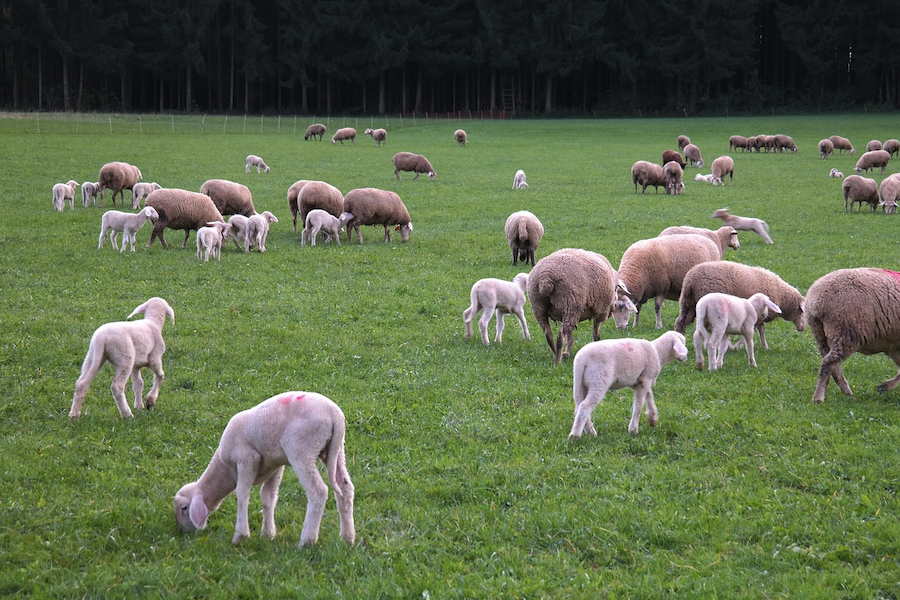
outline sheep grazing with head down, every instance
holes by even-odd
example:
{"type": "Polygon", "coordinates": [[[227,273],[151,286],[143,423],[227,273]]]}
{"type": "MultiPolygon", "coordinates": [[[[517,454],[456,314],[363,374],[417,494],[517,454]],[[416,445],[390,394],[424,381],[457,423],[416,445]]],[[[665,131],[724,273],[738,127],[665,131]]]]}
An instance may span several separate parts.
{"type": "Polygon", "coordinates": [[[148,195],[154,191],[162,188],[157,182],[147,183],[139,182],[133,186],[132,190],[133,194],[132,201],[132,209],[136,210],[139,208],[141,200],[145,200],[148,195]]]}
{"type": "Polygon", "coordinates": [[[408,211],[399,196],[395,192],[371,188],[362,188],[349,191],[344,200],[344,211],[340,217],[341,222],[345,225],[348,237],[348,243],[352,243],[352,232],[355,227],[358,239],[358,243],[362,244],[360,225],[382,225],[384,229],[384,240],[387,244],[391,241],[390,232],[391,227],[395,227],[400,231],[402,243],[408,242],[409,236],[413,229],[408,211]]]}
{"type": "Polygon", "coordinates": [[[262,171],[266,173],[270,173],[270,168],[264,161],[261,157],[254,155],[248,155],[246,158],[246,173],[250,173],[251,167],[255,167],[258,174],[262,171]]]}
{"type": "Polygon", "coordinates": [[[505,314],[514,314],[518,319],[523,331],[523,336],[526,340],[530,340],[530,335],[524,314],[524,305],[527,299],[527,291],[528,273],[518,273],[511,282],[494,278],[481,279],[472,286],[470,294],[470,307],[463,312],[465,340],[471,339],[473,333],[472,320],[479,311],[483,311],[479,324],[482,341],[484,345],[489,345],[489,337],[487,331],[490,320],[496,313],[496,329],[495,342],[502,343],[502,335],[505,325],[505,314]]]}
{"type": "Polygon", "coordinates": [[[666,194],[675,195],[679,195],[683,193],[685,187],[683,181],[683,169],[676,161],[670,161],[662,167],[663,182],[666,194]]]}
{"type": "Polygon", "coordinates": [[[683,149],[685,161],[690,165],[695,164],[698,168],[702,168],[704,164],[699,147],[693,144],[688,144],[683,149]]]}
{"type": "Polygon", "coordinates": [[[184,230],[185,234],[182,248],[186,248],[191,230],[197,230],[213,221],[225,221],[209,196],[202,194],[179,189],[164,188],[153,192],[147,198],[145,206],[152,206],[160,216],[154,224],[153,230],[148,244],[148,248],[152,246],[156,239],[159,239],[164,248],[169,248],[164,237],[164,232],[167,227],[178,230],[184,230]]]}
{"type": "Polygon", "coordinates": [[[732,135],[729,140],[729,150],[733,151],[740,148],[745,152],[748,148],[748,138],[744,136],[736,135],[732,135]]]}
{"type": "Polygon", "coordinates": [[[113,190],[112,199],[114,207],[116,206],[116,195],[119,194],[124,207],[124,189],[132,190],[134,185],[142,179],[142,174],[139,168],[128,163],[118,161],[105,164],[100,170],[98,180],[100,192],[101,206],[103,205],[104,195],[104,190],[108,188],[113,190]]]}
{"type": "Polygon", "coordinates": [[[65,203],[68,199],[70,209],[74,210],[74,197],[75,189],[79,184],[73,180],[69,180],[68,182],[55,184],[52,189],[52,199],[54,207],[58,212],[62,212],[65,207],[65,203]]]}
{"type": "Polygon", "coordinates": [[[653,341],[631,338],[597,341],[587,344],[577,352],[573,362],[573,397],[575,408],[574,422],[569,437],[578,439],[586,432],[594,436],[598,435],[591,421],[591,415],[608,391],[627,387],[634,390],[632,416],[627,429],[631,435],[638,435],[640,414],[645,406],[649,424],[654,427],[658,424],[658,413],[652,389],[664,365],[674,360],[681,362],[687,358],[687,349],[684,335],[673,331],[667,331],[653,341]]]}
{"type": "Polygon", "coordinates": [[[702,370],[704,365],[703,348],[706,347],[709,358],[709,370],[716,370],[722,366],[725,354],[729,345],[729,335],[742,334],[750,366],[757,367],[753,347],[753,337],[756,327],[764,323],[770,309],[780,315],[781,309],[764,294],[758,292],[747,299],[723,293],[715,292],[704,295],[696,305],[697,325],[693,336],[697,368],[702,370]]]}
{"type": "Polygon", "coordinates": [[[93,200],[93,205],[97,205],[97,199],[99,192],[99,182],[85,182],[81,184],[83,205],[86,209],[91,203],[93,200]]]}
{"type": "Polygon", "coordinates": [[[834,149],[838,150],[842,154],[844,150],[848,150],[851,155],[855,154],[855,149],[848,139],[841,136],[833,135],[828,138],[829,141],[832,142],[834,149]]]}
{"type": "Polygon", "coordinates": [[[258,252],[262,253],[266,251],[265,244],[271,223],[278,223],[277,217],[269,211],[265,211],[261,214],[256,214],[249,217],[247,227],[245,232],[244,245],[245,252],[249,252],[251,246],[256,247],[258,252]]]}
{"type": "Polygon", "coordinates": [[[336,145],[334,144],[339,141],[342,146],[345,140],[350,140],[353,146],[355,146],[355,138],[357,134],[357,130],[351,127],[345,127],[347,128],[342,128],[336,131],[331,140],[332,145],[336,145]]]}
{"type": "Polygon", "coordinates": [[[734,161],[730,156],[720,156],[713,161],[712,166],[712,182],[713,186],[721,185],[725,185],[724,179],[727,174],[729,177],[729,181],[733,183],[734,161]]]}
{"type": "Polygon", "coordinates": [[[895,173],[884,179],[881,183],[879,192],[880,198],[880,204],[883,208],[885,214],[891,214],[896,213],[898,204],[900,200],[900,174],[895,173]]]}
{"type": "Polygon", "coordinates": [[[879,201],[878,185],[874,179],[862,177],[858,175],[850,175],[843,181],[842,186],[843,196],[845,204],[845,212],[852,212],[854,203],[859,203],[860,210],[863,203],[868,203],[874,213],[877,208],[879,201]]]}
{"type": "Polygon", "coordinates": [[[716,210],[712,213],[711,218],[716,219],[721,219],[725,225],[732,227],[737,230],[752,231],[764,239],[767,244],[774,244],[769,234],[769,227],[767,223],[761,219],[736,216],[728,213],[728,207],[716,210]]]}
{"type": "Polygon", "coordinates": [[[818,148],[820,156],[823,160],[827,159],[834,151],[834,144],[828,139],[821,139],[818,144],[818,148]]]}
{"type": "MultiPolygon", "coordinates": [[[[344,210],[344,196],[337,187],[322,181],[309,181],[301,188],[297,198],[297,212],[300,218],[300,222],[304,229],[301,233],[301,245],[310,241],[307,237],[308,232],[305,227],[309,212],[315,209],[320,209],[339,219],[344,210]]],[[[296,214],[292,209],[292,216],[295,221],[295,233],[296,231],[296,214]]]]}
{"type": "Polygon", "coordinates": [[[889,139],[884,142],[882,149],[888,152],[892,158],[895,154],[900,154],[900,140],[896,139],[889,139]]]}
{"type": "MultiPolygon", "coordinates": [[[[287,192],[287,199],[288,207],[292,215],[294,232],[296,235],[297,231],[297,217],[299,210],[299,194],[305,185],[311,181],[308,180],[299,180],[290,186],[287,192]]],[[[302,219],[301,224],[304,222],[302,219]]]]}
{"type": "Polygon", "coordinates": [[[686,166],[684,159],[679,151],[671,150],[665,150],[662,154],[661,164],[663,167],[667,163],[673,161],[677,163],[682,169],[686,166]]]}
{"type": "Polygon", "coordinates": [[[198,259],[208,262],[210,255],[220,260],[222,246],[227,242],[230,224],[225,222],[213,221],[206,226],[198,229],[196,237],[197,255],[198,259]]]}
{"type": "Polygon", "coordinates": [[[792,137],[787,135],[779,134],[774,136],[774,149],[782,154],[786,148],[793,153],[797,153],[798,149],[792,137]]]}
{"type": "Polygon", "coordinates": [[[526,180],[526,173],[520,169],[515,173],[512,188],[513,190],[522,189],[528,189],[528,184],[526,180]]]}
{"type": "Polygon", "coordinates": [[[337,245],[341,245],[340,238],[340,233],[342,230],[342,224],[339,218],[321,209],[313,209],[306,215],[305,227],[301,241],[301,245],[305,245],[307,239],[311,246],[315,248],[318,232],[322,232],[326,243],[333,240],[336,241],[337,245]]]}
{"type": "Polygon", "coordinates": [[[307,129],[304,136],[304,140],[307,140],[311,138],[315,139],[317,135],[320,142],[321,141],[327,129],[327,127],[323,124],[310,124],[307,129]]]}
{"type": "Polygon", "coordinates": [[[853,170],[858,174],[871,169],[880,168],[883,175],[890,158],[890,153],[883,150],[875,150],[866,152],[861,156],[853,170]]]}
{"type": "Polygon", "coordinates": [[[459,146],[467,146],[467,133],[461,129],[457,129],[454,133],[454,138],[459,146]]]}
{"type": "Polygon", "coordinates": [[[353,516],[354,488],[347,470],[344,447],[346,420],[340,408],[328,398],[320,394],[308,392],[286,392],[270,398],[255,406],[233,416],[223,432],[219,445],[206,469],[199,479],[182,487],[174,497],[173,506],[176,523],[182,532],[189,533],[206,527],[208,516],[218,508],[226,497],[235,491],[237,502],[237,518],[232,544],[250,536],[248,516],[251,488],[260,484],[263,518],[261,536],[271,538],[276,535],[274,514],[285,466],[291,465],[308,497],[306,515],[300,538],[300,547],[316,544],[328,496],[328,489],[317,467],[317,459],[324,463],[340,517],[340,538],[350,544],[355,542],[355,528],[353,516]]]}
{"type": "Polygon", "coordinates": [[[866,148],[867,152],[878,150],[882,150],[882,143],[878,140],[872,140],[867,143],[866,148]]]}
{"type": "Polygon", "coordinates": [[[417,180],[420,174],[425,173],[431,180],[435,180],[436,176],[434,169],[428,159],[423,156],[409,152],[398,152],[393,156],[392,161],[395,168],[394,173],[398,181],[399,180],[401,171],[415,173],[414,179],[417,180]]]}
{"type": "Polygon", "coordinates": [[[633,185],[636,194],[639,183],[642,187],[642,194],[645,193],[647,187],[652,186],[658,191],[658,186],[665,186],[663,175],[662,167],[648,161],[638,161],[633,164],[631,171],[633,185]]]}
{"type": "Polygon", "coordinates": [[[200,193],[209,196],[219,211],[221,215],[241,214],[248,217],[256,213],[251,192],[247,186],[231,181],[219,179],[210,179],[203,183],[200,189],[200,193]]]}
{"type": "Polygon", "coordinates": [[[118,233],[122,232],[122,246],[120,252],[124,252],[129,242],[133,253],[135,249],[135,240],[136,234],[148,220],[157,221],[159,216],[156,210],[151,206],[147,206],[136,214],[122,212],[115,210],[107,211],[101,218],[101,230],[99,238],[98,249],[102,249],[105,238],[109,237],[111,243],[114,249],[118,249],[116,238],[118,233]]]}
{"type": "Polygon", "coordinates": [[[533,266],[535,262],[535,254],[544,232],[543,226],[539,220],[532,212],[522,210],[511,214],[505,224],[505,232],[512,255],[512,263],[515,267],[520,260],[533,266]]]}
{"type": "Polygon", "coordinates": [[[376,147],[380,147],[384,143],[386,142],[386,137],[387,133],[385,129],[373,129],[367,128],[364,132],[365,135],[370,135],[376,143],[376,147]]]}
{"type": "Polygon", "coordinates": [[[689,137],[685,135],[679,135],[677,138],[677,143],[679,150],[683,151],[686,146],[692,142],[689,137]]]}
{"type": "Polygon", "coordinates": [[[156,403],[164,377],[162,357],[166,347],[161,334],[167,315],[174,324],[174,311],[163,298],[153,297],[133,310],[128,318],[144,313],[145,317],[139,321],[128,321],[108,323],[99,327],[92,335],[88,351],[82,367],[81,374],[76,383],[73,401],[69,415],[72,420],[81,417],[83,402],[91,384],[102,366],[108,361],[115,369],[111,391],[122,418],[132,418],[133,414],[128,405],[124,391],[128,378],[132,377],[132,387],[134,394],[134,406],[136,410],[144,410],[143,381],[140,370],[148,366],[154,373],[153,385],[146,398],[146,409],[151,409],[156,403]]]}

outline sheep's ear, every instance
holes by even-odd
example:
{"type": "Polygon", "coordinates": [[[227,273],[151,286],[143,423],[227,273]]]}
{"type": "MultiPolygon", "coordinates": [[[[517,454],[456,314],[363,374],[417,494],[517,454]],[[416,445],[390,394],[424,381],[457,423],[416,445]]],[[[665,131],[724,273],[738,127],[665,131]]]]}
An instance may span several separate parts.
{"type": "Polygon", "coordinates": [[[688,351],[686,345],[680,340],[676,339],[675,343],[674,343],[673,347],[676,353],[681,356],[686,356],[688,351]]]}
{"type": "Polygon", "coordinates": [[[192,524],[198,529],[205,529],[209,512],[203,500],[202,495],[198,494],[192,497],[189,509],[189,516],[192,524]]]}
{"type": "Polygon", "coordinates": [[[773,303],[770,299],[766,298],[764,302],[767,307],[771,310],[781,315],[782,311],[774,302],[773,303]]]}
{"type": "Polygon", "coordinates": [[[131,314],[128,315],[127,320],[139,314],[144,313],[150,301],[149,299],[148,301],[142,304],[133,310],[131,314]]]}
{"type": "Polygon", "coordinates": [[[616,287],[622,290],[627,294],[630,296],[631,294],[624,282],[620,279],[618,279],[617,282],[616,287]]]}
{"type": "Polygon", "coordinates": [[[346,222],[353,219],[354,217],[353,213],[347,212],[343,212],[339,218],[342,222],[346,222]]]}
{"type": "Polygon", "coordinates": [[[166,304],[166,313],[170,319],[173,324],[174,324],[175,319],[175,315],[174,311],[170,305],[166,304]]]}

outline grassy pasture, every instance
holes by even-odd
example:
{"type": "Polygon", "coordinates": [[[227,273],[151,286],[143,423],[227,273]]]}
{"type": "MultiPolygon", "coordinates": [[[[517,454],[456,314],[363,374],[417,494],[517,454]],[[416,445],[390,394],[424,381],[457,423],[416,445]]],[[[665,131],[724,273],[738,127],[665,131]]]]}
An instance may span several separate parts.
{"type": "MultiPolygon", "coordinates": [[[[834,269],[864,265],[900,269],[900,216],[844,211],[839,181],[826,176],[832,166],[849,175],[858,155],[818,159],[817,141],[837,132],[862,149],[868,140],[900,136],[896,115],[830,115],[778,118],[390,123],[387,147],[379,148],[365,135],[352,148],[307,141],[291,129],[233,134],[212,125],[201,132],[139,131],[58,120],[0,119],[5,168],[0,173],[2,293],[0,297],[0,553],[0,595],[33,597],[410,598],[657,598],[668,595],[733,598],[895,598],[900,596],[900,525],[898,519],[900,396],[875,391],[896,370],[885,356],[853,356],[844,367],[856,397],[844,398],[832,383],[821,407],[811,402],[819,360],[811,335],[779,320],[768,327],[770,351],[758,349],[756,370],[734,351],[718,373],[698,372],[690,360],[666,366],[655,388],[661,424],[628,436],[631,390],[611,392],[593,415],[599,437],[567,442],[572,417],[571,360],[557,368],[527,306],[532,340],[523,340],[516,319],[508,319],[503,345],[464,341],[461,315],[475,279],[515,276],[502,226],[511,211],[529,209],[547,229],[537,257],[575,246],[602,252],[616,266],[627,246],[674,224],[719,227],[708,215],[722,206],[769,221],[774,246],[746,231],[727,259],[770,268],[805,293],[812,282],[834,269]],[[347,464],[356,487],[357,546],[341,544],[333,499],[328,502],[318,547],[297,550],[306,499],[293,474],[285,477],[277,512],[278,538],[261,541],[258,495],[251,497],[251,539],[233,548],[235,501],[229,497],[197,536],[178,533],[170,511],[176,489],[201,475],[230,416],[286,389],[318,391],[338,402],[348,418],[347,464]],[[55,182],[94,180],[102,163],[121,159],[141,166],[145,180],[193,190],[214,176],[249,185],[257,208],[277,214],[264,255],[224,251],[221,262],[198,262],[193,240],[181,251],[181,232],[169,232],[170,249],[146,248],[150,226],[139,232],[136,253],[96,249],[102,209],[81,207],[56,214],[49,195],[55,182]],[[165,381],[156,409],[123,423],[109,394],[109,366],[95,379],[78,424],[66,416],[91,333],[156,294],[173,305],[177,321],[166,325],[165,381]],[[366,228],[363,245],[300,247],[284,201],[288,186],[298,179],[324,179],[344,191],[369,186],[398,191],[413,217],[411,242],[382,244],[380,229],[366,228]],[[628,170],[636,159],[656,160],[683,132],[699,145],[709,166],[733,134],[788,133],[801,149],[796,155],[735,154],[735,184],[717,188],[692,181],[697,168],[688,169],[683,197],[633,193],[628,170]],[[437,181],[394,179],[389,156],[401,149],[426,154],[437,169],[437,181]],[[263,155],[272,172],[244,174],[244,155],[263,155]],[[529,190],[509,189],[517,168],[527,171],[529,190]],[[456,147],[451,134],[460,124],[469,132],[469,147],[456,147]]],[[[639,329],[622,332],[605,322],[602,337],[656,337],[649,304],[639,329]]],[[[576,330],[576,350],[591,340],[587,322],[576,330]]],[[[667,301],[663,321],[671,328],[678,306],[667,301]]]]}

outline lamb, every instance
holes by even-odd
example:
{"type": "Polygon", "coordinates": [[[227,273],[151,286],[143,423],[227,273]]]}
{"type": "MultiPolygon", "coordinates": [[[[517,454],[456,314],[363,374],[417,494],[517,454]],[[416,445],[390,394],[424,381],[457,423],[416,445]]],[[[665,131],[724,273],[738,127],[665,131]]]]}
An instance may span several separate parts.
{"type": "Polygon", "coordinates": [[[890,158],[890,153],[883,150],[866,151],[857,162],[854,171],[858,174],[865,171],[879,167],[883,175],[890,158]]]}
{"type": "Polygon", "coordinates": [[[308,140],[311,137],[315,139],[317,135],[319,141],[321,141],[327,129],[327,127],[323,124],[310,124],[307,129],[304,136],[304,140],[308,140]]]}
{"type": "MultiPolygon", "coordinates": [[[[344,197],[338,188],[325,182],[319,181],[312,181],[305,184],[298,195],[298,209],[300,217],[300,222],[304,227],[310,210],[321,209],[339,219],[344,210],[344,197]]],[[[304,237],[308,233],[304,230],[301,234],[301,245],[310,241],[304,237]]]]}
{"type": "Polygon", "coordinates": [[[898,203],[900,200],[900,174],[892,174],[881,182],[879,193],[880,197],[880,204],[886,214],[891,214],[896,212],[898,203]]]}
{"type": "Polygon", "coordinates": [[[849,211],[852,212],[854,203],[858,202],[860,210],[863,203],[868,203],[874,213],[879,202],[878,184],[874,179],[866,178],[856,175],[849,175],[842,183],[843,196],[845,204],[845,212],[848,212],[848,200],[849,202],[849,211]]]}
{"type": "Polygon", "coordinates": [[[347,128],[342,128],[336,131],[331,140],[332,145],[335,145],[335,142],[340,142],[341,145],[344,145],[344,140],[350,140],[355,147],[355,138],[357,134],[357,130],[351,127],[345,127],[347,128]]]}
{"type": "Polygon", "coordinates": [[[393,156],[392,161],[395,168],[394,172],[398,181],[400,179],[399,172],[404,171],[415,172],[416,174],[414,178],[416,181],[421,173],[426,173],[431,180],[435,180],[436,174],[430,162],[424,156],[408,152],[398,152],[393,156]]]}
{"type": "Polygon", "coordinates": [[[527,299],[526,295],[528,278],[528,273],[518,273],[511,282],[494,278],[487,278],[479,280],[472,286],[470,294],[471,305],[463,313],[465,340],[471,339],[473,331],[472,320],[479,310],[484,310],[479,322],[479,327],[483,344],[489,346],[489,338],[487,329],[492,316],[496,313],[496,331],[495,342],[502,343],[502,334],[505,324],[505,315],[511,313],[517,317],[521,325],[524,339],[530,340],[530,335],[524,314],[524,305],[527,299]]]}
{"type": "Polygon", "coordinates": [[[673,150],[665,150],[662,154],[661,164],[663,167],[667,163],[671,161],[675,162],[683,169],[686,165],[685,161],[680,152],[673,150]]]}
{"type": "Polygon", "coordinates": [[[266,251],[265,244],[271,223],[278,223],[277,217],[269,211],[265,211],[261,214],[253,215],[249,217],[244,239],[244,246],[245,252],[249,252],[251,246],[255,246],[260,253],[266,251]]]}
{"type": "MultiPolygon", "coordinates": [[[[290,186],[287,193],[287,200],[289,209],[292,215],[294,232],[296,235],[297,231],[297,217],[299,210],[299,205],[298,200],[299,194],[302,189],[310,180],[299,180],[290,186]]],[[[302,219],[301,223],[305,222],[302,219]]]]}
{"type": "Polygon", "coordinates": [[[97,197],[99,193],[99,182],[85,182],[81,184],[83,205],[86,209],[93,199],[93,203],[96,207],[97,201],[97,197]]]}
{"type": "Polygon", "coordinates": [[[704,365],[703,348],[706,347],[709,358],[709,370],[716,370],[722,366],[725,354],[729,345],[729,334],[742,334],[751,367],[757,366],[753,348],[753,337],[755,328],[763,324],[768,315],[768,309],[781,314],[781,309],[763,293],[755,293],[747,299],[723,293],[714,292],[704,295],[698,302],[696,308],[697,325],[693,336],[697,368],[702,371],[704,365]]]}
{"type": "Polygon", "coordinates": [[[685,135],[679,135],[677,138],[677,143],[679,150],[684,151],[684,148],[688,145],[692,143],[689,137],[685,135]]]}
{"type": "Polygon", "coordinates": [[[162,188],[157,182],[148,183],[140,182],[134,185],[132,189],[133,194],[132,201],[132,209],[136,210],[139,208],[141,200],[145,200],[148,195],[154,191],[162,188]]]}
{"type": "Polygon", "coordinates": [[[219,179],[210,179],[203,183],[200,189],[200,193],[209,196],[222,215],[240,214],[249,217],[257,212],[253,204],[252,195],[248,187],[235,182],[219,179]]]}
{"type": "Polygon", "coordinates": [[[834,149],[834,144],[828,139],[821,139],[818,144],[818,148],[820,156],[823,160],[827,159],[833,153],[834,149]]]}
{"type": "Polygon", "coordinates": [[[646,187],[653,185],[658,194],[658,187],[662,185],[665,190],[665,185],[661,166],[643,160],[634,162],[631,171],[635,194],[639,183],[642,187],[642,194],[645,193],[646,187]]]}
{"type": "Polygon", "coordinates": [[[684,193],[683,172],[682,167],[675,161],[671,161],[662,166],[662,171],[665,194],[678,195],[684,193]]]}
{"type": "Polygon", "coordinates": [[[695,144],[688,144],[683,149],[685,161],[690,165],[695,163],[698,168],[702,168],[704,163],[702,159],[700,150],[695,144]]]}
{"type": "Polygon", "coordinates": [[[573,362],[573,396],[575,407],[574,421],[569,438],[580,438],[585,431],[594,436],[598,435],[591,421],[592,413],[608,391],[628,387],[634,390],[632,416],[628,426],[629,434],[638,435],[640,414],[645,405],[649,424],[654,427],[658,424],[658,411],[655,403],[652,387],[660,374],[663,366],[674,360],[682,362],[687,358],[687,349],[684,335],[669,330],[653,341],[631,338],[597,341],[588,344],[578,351],[573,362]]]}
{"type": "Polygon", "coordinates": [[[185,190],[164,188],[153,192],[146,199],[145,206],[152,206],[160,216],[154,224],[153,231],[147,247],[151,247],[158,238],[164,248],[168,248],[163,231],[167,228],[184,230],[185,234],[182,248],[186,248],[191,229],[197,230],[212,221],[225,221],[209,196],[185,190]]]}
{"type": "Polygon", "coordinates": [[[836,169],[838,168],[832,168],[829,174],[829,177],[834,178],[843,178],[844,174],[841,172],[836,169]]]}
{"type": "Polygon", "coordinates": [[[300,547],[316,544],[329,491],[317,467],[317,457],[325,464],[340,518],[340,538],[350,544],[355,542],[355,529],[353,517],[354,488],[347,470],[344,447],[346,421],[343,413],[335,403],[323,395],[310,392],[284,392],[233,416],[224,430],[219,445],[206,469],[199,479],[182,487],[174,497],[173,507],[176,523],[182,532],[189,533],[206,527],[208,516],[218,508],[223,500],[234,491],[237,499],[237,518],[232,544],[250,536],[248,513],[250,492],[254,485],[261,484],[261,498],[263,510],[262,537],[274,538],[276,531],[274,513],[285,465],[290,465],[298,477],[307,497],[306,515],[300,538],[300,547]]]}
{"type": "Polygon", "coordinates": [[[830,142],[832,142],[834,149],[840,150],[841,155],[844,150],[848,150],[851,155],[855,154],[855,150],[853,146],[848,139],[840,136],[833,135],[828,138],[830,142]]]}
{"type": "Polygon", "coordinates": [[[512,263],[515,267],[520,259],[527,264],[535,265],[535,254],[544,232],[543,226],[539,220],[533,213],[523,210],[511,214],[505,224],[505,232],[512,255],[512,263]]]}
{"type": "Polygon", "coordinates": [[[52,199],[55,209],[59,212],[64,211],[66,199],[69,203],[70,209],[74,210],[74,197],[75,189],[79,184],[73,180],[69,180],[68,182],[55,184],[52,189],[52,199]]]}
{"type": "Polygon", "coordinates": [[[615,271],[604,255],[580,249],[561,249],[543,258],[534,265],[529,276],[527,294],[531,302],[534,316],[544,333],[553,355],[555,366],[570,355],[573,342],[572,332],[580,321],[593,319],[593,341],[600,340],[599,326],[607,319],[616,300],[617,286],[625,288],[615,271]],[[551,319],[561,323],[555,343],[549,323],[551,319]]]}
{"type": "Polygon", "coordinates": [[[512,190],[521,189],[528,189],[528,184],[526,181],[526,175],[523,170],[519,169],[515,174],[512,186],[512,190]]]}
{"type": "Polygon", "coordinates": [[[406,243],[413,228],[408,211],[399,196],[394,192],[371,188],[362,188],[349,191],[344,200],[344,211],[339,218],[346,227],[348,242],[352,244],[352,230],[356,229],[359,244],[363,243],[360,229],[360,225],[384,225],[384,242],[390,242],[390,228],[396,226],[400,232],[402,242],[406,243]]]}
{"type": "Polygon", "coordinates": [[[867,143],[866,147],[866,151],[869,152],[869,151],[882,150],[882,143],[878,140],[872,140],[867,143]]]}
{"type": "Polygon", "coordinates": [[[740,231],[752,231],[764,239],[767,244],[774,244],[769,234],[769,227],[767,223],[761,219],[736,216],[728,213],[728,207],[716,210],[712,213],[711,218],[716,219],[721,219],[724,224],[740,231]]]}
{"type": "Polygon", "coordinates": [[[139,168],[128,163],[118,161],[105,164],[100,170],[98,181],[101,201],[101,206],[103,205],[104,191],[108,188],[113,190],[112,199],[114,207],[116,206],[116,195],[119,194],[124,206],[124,190],[127,189],[131,190],[135,184],[139,182],[142,178],[142,174],[139,168]]]}
{"type": "Polygon", "coordinates": [[[704,228],[685,226],[673,226],[665,228],[658,236],[663,236],[693,234],[703,235],[713,241],[719,249],[719,258],[723,258],[726,250],[729,247],[735,250],[740,250],[740,244],[736,228],[728,224],[716,230],[712,230],[704,228]]]}
{"type": "Polygon", "coordinates": [[[737,135],[732,135],[729,140],[729,150],[733,151],[740,147],[745,152],[748,148],[748,138],[743,136],[737,135]]]}
{"type": "Polygon", "coordinates": [[[306,240],[309,240],[312,247],[316,246],[316,238],[319,231],[323,231],[326,243],[334,239],[340,246],[340,233],[342,230],[342,224],[339,218],[334,216],[326,211],[321,209],[313,209],[306,215],[305,227],[301,241],[301,245],[305,245],[306,240]]]}
{"type": "Polygon", "coordinates": [[[199,228],[196,235],[197,257],[207,263],[211,254],[219,261],[222,247],[227,241],[230,224],[224,222],[214,221],[210,221],[207,226],[199,228]]]}
{"type": "Polygon", "coordinates": [[[454,133],[454,138],[459,146],[467,146],[467,133],[462,129],[457,129],[454,133]]]}
{"type": "Polygon", "coordinates": [[[156,403],[164,377],[162,357],[166,347],[161,334],[167,315],[174,324],[175,315],[170,305],[163,298],[153,297],[136,308],[127,318],[143,313],[146,317],[139,321],[130,321],[108,323],[101,326],[93,333],[80,375],[76,383],[74,397],[69,416],[73,420],[80,418],[84,399],[92,382],[103,365],[108,362],[114,367],[115,373],[111,387],[111,391],[122,418],[132,418],[133,414],[128,405],[124,391],[127,380],[131,375],[135,410],[144,410],[142,368],[149,367],[154,373],[153,385],[146,398],[146,409],[151,409],[156,403]]]}
{"type": "Polygon", "coordinates": [[[896,154],[900,154],[900,140],[896,139],[889,139],[884,142],[882,149],[888,152],[892,158],[896,154]]]}
{"type": "Polygon", "coordinates": [[[98,249],[102,249],[105,237],[109,237],[114,249],[118,249],[116,238],[118,233],[122,232],[122,246],[119,252],[124,252],[130,241],[131,251],[135,251],[135,235],[148,220],[155,222],[160,218],[155,208],[148,206],[136,214],[112,210],[105,212],[101,220],[101,231],[99,237],[98,249]]]}
{"type": "MultiPolygon", "coordinates": [[[[246,236],[247,238],[247,230],[250,218],[243,215],[231,215],[228,220],[230,226],[227,231],[227,238],[232,240],[234,244],[240,251],[244,251],[244,247],[243,243],[246,236]]],[[[226,246],[228,240],[226,239],[224,243],[226,246]]]]}
{"type": "Polygon", "coordinates": [[[250,173],[251,167],[255,167],[258,174],[261,172],[261,168],[266,173],[270,173],[270,168],[264,161],[261,157],[251,154],[246,157],[246,173],[250,173]]]}
{"type": "Polygon", "coordinates": [[[695,175],[694,180],[697,181],[703,181],[708,183],[712,182],[713,178],[713,174],[710,174],[704,175],[699,173],[695,175]]]}
{"type": "Polygon", "coordinates": [[[792,137],[787,135],[778,134],[774,136],[774,149],[782,153],[783,153],[785,149],[789,149],[792,153],[796,153],[798,149],[792,137]]]}
{"type": "Polygon", "coordinates": [[[729,175],[729,180],[733,183],[734,160],[729,156],[720,156],[713,161],[712,166],[712,184],[715,186],[720,184],[724,186],[725,184],[724,179],[725,175],[729,175]]]}
{"type": "Polygon", "coordinates": [[[382,143],[385,143],[387,133],[385,129],[371,129],[367,128],[363,134],[371,135],[376,143],[376,147],[380,147],[382,143]]]}

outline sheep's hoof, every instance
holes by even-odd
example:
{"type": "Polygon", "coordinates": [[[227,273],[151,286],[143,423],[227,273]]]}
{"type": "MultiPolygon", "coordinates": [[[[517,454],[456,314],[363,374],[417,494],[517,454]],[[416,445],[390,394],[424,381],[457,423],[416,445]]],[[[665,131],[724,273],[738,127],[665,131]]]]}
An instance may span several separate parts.
{"type": "Polygon", "coordinates": [[[882,382],[877,385],[877,391],[883,394],[888,393],[889,389],[886,382],[882,382]]]}

